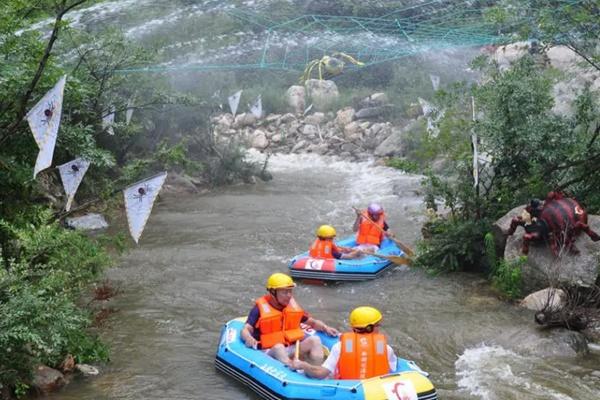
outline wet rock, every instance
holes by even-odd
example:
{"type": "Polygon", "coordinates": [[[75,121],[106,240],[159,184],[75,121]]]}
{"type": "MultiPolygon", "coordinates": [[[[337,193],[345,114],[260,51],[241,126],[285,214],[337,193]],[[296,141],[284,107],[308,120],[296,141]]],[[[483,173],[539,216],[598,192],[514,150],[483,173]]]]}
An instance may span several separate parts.
{"type": "Polygon", "coordinates": [[[418,131],[423,128],[420,120],[415,120],[402,129],[392,128],[391,133],[375,150],[374,154],[381,157],[390,156],[396,156],[401,157],[405,155],[405,136],[418,131]]]}
{"type": "Polygon", "coordinates": [[[76,370],[85,376],[95,376],[99,374],[99,370],[95,367],[91,365],[85,364],[77,364],[76,366],[76,370]]]}
{"type": "Polygon", "coordinates": [[[257,122],[257,117],[250,113],[244,113],[237,115],[235,118],[234,125],[233,123],[234,128],[242,128],[252,126],[257,122]]]}
{"type": "Polygon", "coordinates": [[[308,143],[304,140],[301,140],[298,142],[292,147],[291,152],[291,153],[295,153],[304,148],[307,144],[308,143]]]}
{"type": "Polygon", "coordinates": [[[305,109],[305,104],[306,90],[304,86],[294,85],[289,88],[286,93],[286,97],[287,103],[296,115],[302,115],[305,109]]]}
{"type": "Polygon", "coordinates": [[[388,103],[389,100],[386,94],[382,92],[378,92],[380,93],[375,93],[363,99],[359,103],[359,107],[362,108],[378,107],[388,103]]]}
{"type": "Polygon", "coordinates": [[[362,129],[359,123],[355,121],[350,123],[344,127],[344,137],[348,140],[355,140],[360,139],[360,137],[362,133],[362,129]]]}
{"type": "Polygon", "coordinates": [[[354,120],[355,110],[351,107],[347,107],[338,111],[335,120],[335,124],[342,128],[349,124],[350,123],[354,120]]]}
{"type": "Polygon", "coordinates": [[[320,125],[324,123],[326,119],[325,114],[321,112],[317,112],[311,115],[310,115],[305,118],[305,123],[307,124],[316,125],[320,125]]]}
{"type": "Polygon", "coordinates": [[[277,144],[281,142],[283,138],[284,137],[280,134],[276,134],[272,136],[270,140],[271,140],[272,143],[277,143],[277,144]]]}
{"type": "Polygon", "coordinates": [[[318,131],[317,127],[313,125],[307,124],[302,129],[302,135],[311,139],[318,137],[318,131]]]}
{"type": "Polygon", "coordinates": [[[537,311],[548,310],[557,311],[563,308],[566,303],[566,294],[562,289],[552,288],[548,288],[532,293],[525,297],[520,303],[521,306],[530,310],[537,311]]]}
{"type": "Polygon", "coordinates": [[[40,365],[34,370],[33,375],[34,373],[32,384],[33,389],[38,392],[44,394],[48,394],[57,391],[65,385],[66,381],[64,375],[60,372],[44,365],[40,365]]]}
{"type": "Polygon", "coordinates": [[[322,155],[326,154],[328,150],[328,146],[327,143],[321,143],[319,144],[313,144],[311,145],[307,148],[307,152],[310,152],[322,155]]]}
{"type": "Polygon", "coordinates": [[[269,144],[266,133],[263,131],[258,129],[254,131],[251,146],[252,147],[259,150],[264,150],[269,144]]]}
{"type": "Polygon", "coordinates": [[[369,107],[367,108],[363,108],[357,111],[355,115],[356,120],[357,119],[361,119],[374,118],[382,115],[386,112],[386,108],[384,107],[369,107]]]}
{"type": "Polygon", "coordinates": [[[305,85],[307,94],[312,100],[315,110],[322,110],[339,99],[339,91],[335,82],[328,80],[323,80],[311,79],[306,81],[305,85]]]}
{"type": "Polygon", "coordinates": [[[194,182],[193,178],[185,174],[173,173],[169,173],[166,180],[164,188],[166,192],[174,194],[183,193],[198,193],[199,191],[197,186],[194,182]]]}
{"type": "Polygon", "coordinates": [[[291,121],[296,121],[296,117],[292,114],[290,113],[286,113],[288,114],[284,114],[280,119],[280,122],[283,124],[287,124],[293,122],[291,121]]]}
{"type": "Polygon", "coordinates": [[[66,218],[65,222],[67,226],[72,229],[86,231],[90,231],[104,229],[108,228],[108,224],[106,220],[101,214],[95,213],[90,213],[83,216],[78,217],[66,218]]]}

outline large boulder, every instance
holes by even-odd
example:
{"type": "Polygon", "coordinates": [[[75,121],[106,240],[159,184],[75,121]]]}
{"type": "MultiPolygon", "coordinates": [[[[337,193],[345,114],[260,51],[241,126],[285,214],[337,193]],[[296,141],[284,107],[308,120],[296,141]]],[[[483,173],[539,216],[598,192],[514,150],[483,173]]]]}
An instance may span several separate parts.
{"type": "Polygon", "coordinates": [[[339,91],[335,82],[328,80],[323,80],[311,79],[306,81],[305,85],[307,94],[311,99],[316,110],[324,110],[330,105],[336,102],[339,97],[339,91]]]}
{"type": "Polygon", "coordinates": [[[44,365],[40,365],[33,371],[33,379],[32,386],[34,390],[40,393],[45,394],[55,392],[65,385],[66,381],[64,375],[59,371],[51,368],[44,365]]]}
{"type": "Polygon", "coordinates": [[[257,118],[251,113],[243,113],[236,116],[233,125],[234,128],[242,128],[252,126],[257,122],[257,118]]]}
{"type": "Polygon", "coordinates": [[[294,85],[289,88],[286,93],[286,97],[287,103],[290,107],[293,112],[298,115],[302,115],[304,113],[305,107],[306,90],[304,86],[294,85]]]}
{"type": "Polygon", "coordinates": [[[269,142],[267,138],[267,134],[262,130],[258,129],[256,130],[255,130],[252,136],[251,147],[260,150],[264,150],[269,144],[269,142]]]}
{"type": "Polygon", "coordinates": [[[405,148],[406,136],[423,129],[423,124],[421,119],[418,119],[411,122],[403,128],[392,127],[391,132],[387,138],[377,146],[374,152],[375,155],[380,157],[393,156],[397,156],[401,157],[405,155],[406,150],[405,148]]]}
{"type": "Polygon", "coordinates": [[[549,310],[553,311],[557,311],[563,308],[566,304],[567,296],[564,290],[556,288],[547,288],[535,292],[528,295],[520,302],[520,306],[535,311],[549,310]]]}
{"type": "Polygon", "coordinates": [[[362,108],[379,107],[384,105],[389,102],[387,95],[382,92],[378,92],[380,93],[375,93],[363,99],[359,103],[359,107],[362,108]]]}
{"type": "MultiPolygon", "coordinates": [[[[587,286],[595,284],[599,274],[600,242],[593,242],[584,232],[576,237],[575,244],[580,253],[576,255],[571,253],[564,254],[560,257],[555,257],[547,243],[531,243],[527,257],[522,267],[523,288],[526,293],[561,284],[587,286]]],[[[505,240],[504,257],[507,261],[514,261],[522,256],[522,248],[524,229],[520,226],[512,236],[506,235],[513,217],[520,215],[525,205],[514,208],[495,223],[493,230],[497,247],[501,248],[505,240]]],[[[600,232],[600,216],[588,215],[588,224],[595,232],[600,232]]]]}

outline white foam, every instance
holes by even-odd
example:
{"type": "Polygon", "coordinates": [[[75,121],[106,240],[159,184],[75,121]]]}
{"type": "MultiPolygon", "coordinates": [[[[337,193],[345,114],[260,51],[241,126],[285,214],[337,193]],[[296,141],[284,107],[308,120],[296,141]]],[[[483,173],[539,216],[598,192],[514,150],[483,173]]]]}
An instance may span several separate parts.
{"type": "Polygon", "coordinates": [[[555,391],[534,382],[531,372],[539,361],[531,357],[525,357],[500,346],[490,346],[483,344],[474,348],[467,348],[455,363],[456,374],[458,378],[458,386],[470,394],[488,400],[500,400],[506,398],[543,398],[561,400],[574,400],[569,396],[555,391]]]}

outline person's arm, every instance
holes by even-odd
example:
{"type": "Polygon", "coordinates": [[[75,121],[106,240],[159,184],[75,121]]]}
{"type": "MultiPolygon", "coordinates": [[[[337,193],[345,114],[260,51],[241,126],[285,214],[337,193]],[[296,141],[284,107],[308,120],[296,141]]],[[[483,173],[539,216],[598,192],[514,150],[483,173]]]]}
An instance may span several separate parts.
{"type": "Polygon", "coordinates": [[[253,337],[254,329],[250,324],[246,323],[243,328],[240,335],[242,340],[243,340],[247,347],[252,348],[257,348],[258,344],[258,341],[253,337]]]}
{"type": "Polygon", "coordinates": [[[317,320],[311,317],[310,317],[304,322],[308,325],[315,330],[321,332],[323,332],[330,336],[335,337],[339,336],[339,331],[336,329],[327,325],[322,321],[321,320],[317,320]]]}
{"type": "Polygon", "coordinates": [[[294,370],[303,370],[306,376],[313,378],[320,379],[325,379],[330,375],[330,371],[322,366],[317,365],[313,365],[307,362],[295,359],[293,359],[290,368],[294,370]]]}
{"type": "Polygon", "coordinates": [[[353,232],[357,232],[359,229],[362,218],[362,215],[357,213],[356,218],[355,220],[352,228],[353,232]]]}

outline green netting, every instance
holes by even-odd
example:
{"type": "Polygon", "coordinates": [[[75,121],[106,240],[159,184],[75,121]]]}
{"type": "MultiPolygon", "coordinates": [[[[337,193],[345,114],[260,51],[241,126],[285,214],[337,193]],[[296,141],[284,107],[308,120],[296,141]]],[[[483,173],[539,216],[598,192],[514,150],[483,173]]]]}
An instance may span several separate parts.
{"type": "MultiPolygon", "coordinates": [[[[480,4],[468,6],[471,2],[436,0],[397,10],[377,18],[366,18],[350,16],[305,15],[282,22],[275,22],[264,16],[249,11],[237,10],[227,12],[241,21],[244,26],[251,26],[264,43],[261,49],[252,54],[246,54],[244,62],[232,62],[220,64],[205,64],[144,68],[136,71],[157,71],[179,69],[210,70],[241,69],[277,69],[302,71],[310,61],[339,52],[344,53],[363,63],[367,66],[422,53],[433,53],[450,49],[501,44],[514,39],[502,33],[511,31],[511,26],[524,21],[513,21],[500,28],[486,17],[487,7],[480,4]]],[[[522,8],[524,19],[528,13],[528,2],[523,1],[522,8]]],[[[577,4],[582,0],[561,1],[566,6],[577,4]]],[[[347,63],[346,69],[358,68],[347,63]]]]}

